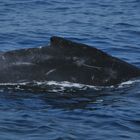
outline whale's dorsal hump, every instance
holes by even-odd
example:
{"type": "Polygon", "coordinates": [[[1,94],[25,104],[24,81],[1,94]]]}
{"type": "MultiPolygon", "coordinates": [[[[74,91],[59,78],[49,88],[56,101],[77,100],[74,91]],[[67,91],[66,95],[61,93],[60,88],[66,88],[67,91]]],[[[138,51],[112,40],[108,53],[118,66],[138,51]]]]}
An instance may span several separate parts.
{"type": "Polygon", "coordinates": [[[52,36],[50,39],[50,47],[55,48],[59,50],[59,47],[62,52],[62,50],[65,51],[66,54],[74,54],[80,56],[92,57],[92,56],[97,57],[95,56],[100,57],[102,58],[107,57],[107,58],[111,56],[108,55],[104,52],[96,48],[95,47],[80,43],[75,42],[61,37],[56,36],[52,36]]]}
{"type": "Polygon", "coordinates": [[[90,47],[90,46],[80,43],[77,43],[67,39],[60,37],[56,36],[52,36],[50,39],[50,46],[53,47],[68,48],[72,49],[73,48],[78,48],[83,49],[81,48],[86,49],[90,47]]]}

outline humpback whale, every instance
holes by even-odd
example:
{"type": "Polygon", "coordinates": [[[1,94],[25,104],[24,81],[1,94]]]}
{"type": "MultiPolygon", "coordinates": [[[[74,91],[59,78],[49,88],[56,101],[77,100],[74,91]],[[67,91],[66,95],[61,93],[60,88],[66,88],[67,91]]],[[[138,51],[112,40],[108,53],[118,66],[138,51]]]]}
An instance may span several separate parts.
{"type": "Polygon", "coordinates": [[[94,47],[72,41],[61,37],[54,36],[50,38],[50,43],[48,46],[44,46],[39,48],[32,48],[16,50],[4,52],[0,52],[0,83],[18,83],[23,82],[42,81],[40,82],[49,81],[65,81],[84,84],[91,85],[100,86],[104,86],[115,85],[133,78],[140,76],[140,68],[139,68],[120,59],[112,56],[94,47]]]}

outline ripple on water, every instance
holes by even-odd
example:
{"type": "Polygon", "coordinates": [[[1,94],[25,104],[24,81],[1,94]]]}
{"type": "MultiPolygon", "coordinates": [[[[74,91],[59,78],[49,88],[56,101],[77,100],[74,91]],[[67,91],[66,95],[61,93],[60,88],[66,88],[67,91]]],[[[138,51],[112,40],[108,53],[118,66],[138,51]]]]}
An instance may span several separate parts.
{"type": "MultiPolygon", "coordinates": [[[[42,140],[49,139],[80,140],[84,139],[89,140],[97,139],[101,140],[112,139],[120,140],[133,139],[140,140],[140,127],[139,123],[140,113],[140,105],[139,100],[140,94],[139,90],[140,84],[138,80],[136,80],[123,83],[116,87],[94,87],[72,83],[64,82],[49,82],[48,84],[44,83],[22,83],[18,84],[10,83],[6,85],[2,84],[0,86],[0,139],[10,139],[17,140],[22,139],[33,140],[38,139],[42,140]]],[[[79,0],[75,1],[57,0],[50,1],[42,0],[1,0],[0,5],[0,50],[3,51],[40,46],[48,44],[50,36],[55,35],[66,37],[73,40],[91,45],[96,47],[136,65],[140,67],[140,57],[139,52],[140,41],[139,34],[140,36],[139,0],[119,0],[115,1],[109,0],[104,1],[100,0],[89,0],[83,1],[79,0]]]]}

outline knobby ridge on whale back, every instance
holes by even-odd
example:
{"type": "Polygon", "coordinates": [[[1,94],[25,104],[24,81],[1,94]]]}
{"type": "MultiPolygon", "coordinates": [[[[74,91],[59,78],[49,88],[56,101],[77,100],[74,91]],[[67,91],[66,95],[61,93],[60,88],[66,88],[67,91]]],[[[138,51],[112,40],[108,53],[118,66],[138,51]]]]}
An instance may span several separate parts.
{"type": "Polygon", "coordinates": [[[50,45],[39,48],[33,48],[17,50],[5,52],[0,52],[0,83],[18,83],[22,82],[43,81],[41,82],[48,81],[66,81],[90,85],[100,86],[104,86],[115,85],[128,80],[132,78],[139,77],[140,75],[140,68],[126,62],[110,55],[94,47],[89,46],[84,44],[74,42],[67,39],[61,37],[53,36],[50,40],[50,45]]]}

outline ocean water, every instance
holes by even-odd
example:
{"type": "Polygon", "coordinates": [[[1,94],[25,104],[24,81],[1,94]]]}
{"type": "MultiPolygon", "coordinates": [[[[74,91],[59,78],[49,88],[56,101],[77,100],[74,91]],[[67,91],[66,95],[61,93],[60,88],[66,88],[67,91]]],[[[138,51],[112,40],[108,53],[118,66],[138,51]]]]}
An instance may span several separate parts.
{"type": "MultiPolygon", "coordinates": [[[[13,83],[5,85],[0,83],[0,140],[108,140],[140,140],[140,79],[135,80],[125,82],[116,87],[93,87],[76,83],[50,81],[45,83],[22,83],[17,85],[13,83]]],[[[140,67],[140,0],[119,0],[115,1],[109,0],[85,0],[76,0],[54,0],[50,1],[42,0],[0,0],[0,51],[6,51],[24,48],[35,47],[45,45],[49,43],[49,38],[54,35],[65,37],[72,40],[94,46],[112,55],[120,58],[139,67],[140,67]]]]}

